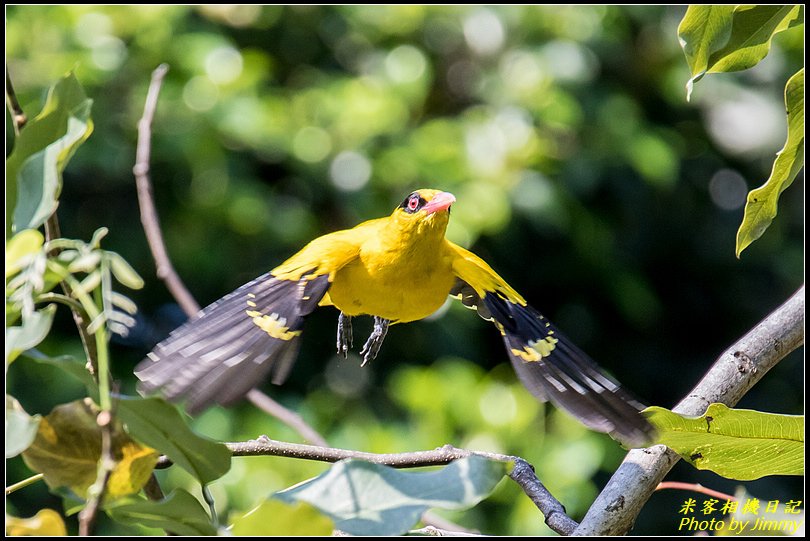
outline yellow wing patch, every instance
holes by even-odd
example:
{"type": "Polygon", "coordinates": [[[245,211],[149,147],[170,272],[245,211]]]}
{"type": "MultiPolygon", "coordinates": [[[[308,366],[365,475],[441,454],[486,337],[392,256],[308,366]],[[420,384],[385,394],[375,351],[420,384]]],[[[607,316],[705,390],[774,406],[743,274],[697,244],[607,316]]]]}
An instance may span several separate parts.
{"type": "Polygon", "coordinates": [[[294,331],[290,331],[286,324],[286,318],[280,317],[275,312],[268,316],[254,310],[247,310],[246,314],[253,319],[254,324],[266,332],[272,337],[278,339],[288,341],[301,334],[302,330],[294,331]]]}
{"type": "Polygon", "coordinates": [[[530,341],[528,345],[521,350],[513,348],[511,350],[512,354],[528,362],[535,362],[549,356],[556,347],[558,339],[552,336],[546,336],[545,338],[535,341],[530,341]]]}

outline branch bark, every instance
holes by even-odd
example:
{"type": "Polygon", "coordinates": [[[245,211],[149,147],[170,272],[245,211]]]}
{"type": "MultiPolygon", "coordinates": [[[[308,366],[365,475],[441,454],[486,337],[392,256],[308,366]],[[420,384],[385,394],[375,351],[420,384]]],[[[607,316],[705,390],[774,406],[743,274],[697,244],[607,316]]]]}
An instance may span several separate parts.
{"type": "MultiPolygon", "coordinates": [[[[804,285],[789,299],[722,354],[698,384],[673,410],[683,415],[698,416],[705,412],[709,404],[719,402],[732,407],[774,366],[783,358],[804,343],[804,285]]],[[[645,503],[665,476],[680,458],[677,454],[662,444],[645,449],[632,449],[589,510],[573,535],[622,535],[629,531],[645,503]]]]}
{"type": "MultiPolygon", "coordinates": [[[[167,288],[189,318],[196,317],[201,307],[191,294],[174,268],[165,245],[155,204],[150,175],[151,137],[151,129],[162,83],[169,68],[167,64],[161,64],[153,72],[144,107],[144,112],[138,124],[138,137],[135,163],[133,168],[137,189],[141,220],[150,250],[156,263],[158,277],[166,284],[167,288]]],[[[289,410],[259,390],[253,388],[246,397],[257,407],[296,430],[304,439],[317,445],[328,446],[326,440],[296,413],[289,410]]]]}
{"type": "MultiPolygon", "coordinates": [[[[563,535],[569,535],[577,528],[577,523],[566,515],[564,507],[545,487],[535,474],[533,466],[521,457],[501,454],[460,449],[448,444],[435,450],[384,454],[379,454],[350,450],[284,442],[273,440],[264,435],[256,439],[244,442],[225,443],[234,456],[275,456],[320,461],[332,463],[349,458],[359,459],[396,468],[409,468],[444,465],[458,459],[473,455],[478,455],[494,460],[513,462],[514,465],[509,474],[510,479],[517,483],[545,517],[545,522],[552,530],[563,535]]],[[[165,456],[159,459],[156,468],[165,468],[171,465],[171,461],[165,456]]]]}

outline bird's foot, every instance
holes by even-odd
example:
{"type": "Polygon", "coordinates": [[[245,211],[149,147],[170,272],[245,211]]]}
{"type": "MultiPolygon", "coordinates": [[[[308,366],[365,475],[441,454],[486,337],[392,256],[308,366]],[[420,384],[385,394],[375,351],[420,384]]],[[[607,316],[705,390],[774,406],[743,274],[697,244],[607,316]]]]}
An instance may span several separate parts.
{"type": "Polygon", "coordinates": [[[385,319],[380,317],[374,316],[374,329],[359,354],[364,358],[360,366],[364,366],[370,361],[374,359],[377,355],[386,335],[390,320],[385,319]]]}
{"type": "Polygon", "coordinates": [[[340,312],[338,320],[337,335],[337,353],[345,358],[347,358],[349,350],[353,343],[351,316],[347,316],[342,312],[340,312]]]}

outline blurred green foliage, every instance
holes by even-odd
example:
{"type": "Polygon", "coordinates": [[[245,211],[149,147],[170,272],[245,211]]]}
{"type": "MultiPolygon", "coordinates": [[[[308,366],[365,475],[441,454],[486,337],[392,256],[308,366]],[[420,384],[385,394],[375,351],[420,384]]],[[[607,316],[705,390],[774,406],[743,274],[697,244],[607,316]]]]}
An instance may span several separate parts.
{"type": "MultiPolygon", "coordinates": [[[[783,197],[779,218],[740,262],[734,258],[734,237],[748,189],[763,182],[786,133],[782,97],[785,80],[803,65],[803,29],[780,32],[768,57],[751,71],[703,80],[687,104],[684,86],[690,75],[675,33],[686,6],[507,6],[499,7],[353,6],[8,6],[6,24],[7,68],[23,107],[30,115],[40,109],[46,88],[72,68],[93,102],[94,133],[75,155],[65,175],[59,214],[64,237],[89,239],[98,226],[109,227],[108,247],[124,256],[147,281],[135,296],[143,323],[128,341],[113,346],[113,372],[125,391],[134,392],[132,366],[182,318],[172,317],[172,300],[159,281],[140,226],[133,177],[136,131],[151,71],[163,61],[171,65],[153,126],[152,175],[163,231],[176,268],[200,303],[208,303],[281,262],[315,236],[387,214],[414,187],[436,187],[457,195],[448,236],[477,252],[594,358],[650,404],[670,407],[693,386],[716,355],[791,294],[803,281],[803,181],[783,197]]],[[[335,312],[325,308],[311,316],[301,356],[287,385],[264,389],[312,422],[333,446],[380,452],[397,452],[453,445],[520,455],[536,466],[539,476],[575,518],[580,517],[623,454],[616,443],[535,402],[514,379],[497,332],[463,307],[454,305],[426,321],[392,328],[377,361],[361,370],[356,355],[344,361],[334,355],[335,312]]],[[[231,471],[211,487],[224,522],[239,517],[272,492],[322,472],[325,464],[266,457],[234,460],[231,471]]],[[[489,534],[547,534],[539,513],[513,483],[502,482],[494,495],[472,510],[447,516],[489,534]]],[[[15,362],[6,385],[29,414],[46,414],[54,404],[75,399],[77,390],[46,365],[15,362]]],[[[196,431],[221,440],[243,440],[262,435],[297,442],[300,436],[250,406],[210,410],[194,421],[196,431]]],[[[764,379],[739,406],[773,412],[798,413],[804,409],[800,354],[794,354],[764,379]]],[[[637,522],[635,534],[675,533],[679,495],[655,495],[637,522]]],[[[7,506],[18,517],[61,504],[39,484],[14,493],[7,506]]],[[[54,334],[41,349],[50,355],[81,351],[69,315],[57,312],[54,334]]],[[[796,479],[771,478],[747,484],[749,491],[773,499],[796,499],[802,485],[796,479]]],[[[670,476],[733,492],[731,482],[678,467],[670,476]]],[[[166,483],[200,493],[189,475],[175,467],[159,474],[166,483]]],[[[29,475],[20,459],[8,461],[9,482],[29,475]]],[[[136,534],[102,521],[97,533],[136,534]]],[[[14,145],[7,115],[7,140],[14,145]]]]}

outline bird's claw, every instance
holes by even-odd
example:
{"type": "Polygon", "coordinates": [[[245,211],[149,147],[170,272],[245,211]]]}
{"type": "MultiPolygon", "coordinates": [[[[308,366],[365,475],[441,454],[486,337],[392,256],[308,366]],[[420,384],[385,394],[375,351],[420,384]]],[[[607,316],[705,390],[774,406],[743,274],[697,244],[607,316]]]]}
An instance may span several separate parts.
{"type": "Polygon", "coordinates": [[[364,358],[361,364],[361,367],[365,365],[376,357],[385,338],[390,321],[380,317],[374,316],[374,329],[359,354],[364,358]]]}
{"type": "Polygon", "coordinates": [[[347,358],[348,356],[348,352],[353,342],[351,316],[347,316],[342,312],[340,312],[338,320],[337,337],[337,354],[347,358]]]}

